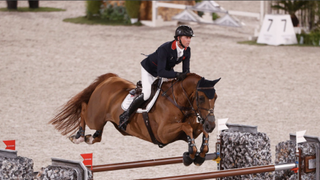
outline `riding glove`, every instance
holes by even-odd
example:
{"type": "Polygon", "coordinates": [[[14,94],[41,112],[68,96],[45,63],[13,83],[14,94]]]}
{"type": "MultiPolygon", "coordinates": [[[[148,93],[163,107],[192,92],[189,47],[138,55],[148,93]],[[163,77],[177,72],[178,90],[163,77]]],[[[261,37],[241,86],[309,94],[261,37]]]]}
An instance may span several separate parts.
{"type": "Polygon", "coordinates": [[[188,72],[184,72],[184,73],[177,72],[176,77],[178,80],[179,81],[181,81],[185,79],[188,72]]]}

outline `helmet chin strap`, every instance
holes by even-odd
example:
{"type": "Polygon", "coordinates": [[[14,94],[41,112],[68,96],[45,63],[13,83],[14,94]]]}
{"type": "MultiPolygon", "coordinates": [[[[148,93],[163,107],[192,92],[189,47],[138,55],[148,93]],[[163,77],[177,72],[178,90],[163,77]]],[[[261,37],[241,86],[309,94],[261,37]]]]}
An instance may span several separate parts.
{"type": "Polygon", "coordinates": [[[181,39],[182,38],[179,38],[179,42],[180,44],[183,48],[184,50],[185,48],[186,47],[182,44],[181,39]]]}

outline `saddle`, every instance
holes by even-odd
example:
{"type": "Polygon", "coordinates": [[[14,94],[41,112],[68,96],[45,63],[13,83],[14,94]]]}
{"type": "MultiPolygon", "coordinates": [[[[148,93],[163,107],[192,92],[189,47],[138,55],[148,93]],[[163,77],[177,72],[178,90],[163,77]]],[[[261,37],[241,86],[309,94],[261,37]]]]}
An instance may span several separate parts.
{"type": "MultiPolygon", "coordinates": [[[[160,79],[155,80],[153,84],[152,85],[150,98],[142,105],[142,107],[137,110],[137,113],[149,112],[155,103],[157,99],[161,89],[161,86],[163,82],[162,78],[158,78],[160,79]]],[[[141,81],[138,81],[136,84],[136,88],[129,91],[128,95],[126,97],[123,101],[121,105],[121,106],[123,110],[127,110],[130,105],[134,99],[142,93],[142,85],[141,81]]]]}

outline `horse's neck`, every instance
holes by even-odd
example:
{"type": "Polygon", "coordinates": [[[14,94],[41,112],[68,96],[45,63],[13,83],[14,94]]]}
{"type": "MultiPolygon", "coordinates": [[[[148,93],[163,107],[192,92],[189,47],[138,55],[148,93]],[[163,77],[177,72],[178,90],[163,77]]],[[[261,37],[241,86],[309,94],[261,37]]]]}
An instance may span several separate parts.
{"type": "Polygon", "coordinates": [[[180,86],[179,84],[181,90],[188,94],[189,97],[194,91],[195,93],[196,88],[198,83],[201,78],[201,77],[196,74],[190,74],[190,76],[189,74],[185,80],[180,82],[180,86]]]}
{"type": "Polygon", "coordinates": [[[164,83],[162,88],[168,97],[169,96],[180,105],[182,106],[187,105],[189,105],[189,101],[190,101],[192,97],[191,97],[194,93],[196,89],[197,83],[201,77],[189,75],[185,80],[181,81],[173,81],[164,83]]]}

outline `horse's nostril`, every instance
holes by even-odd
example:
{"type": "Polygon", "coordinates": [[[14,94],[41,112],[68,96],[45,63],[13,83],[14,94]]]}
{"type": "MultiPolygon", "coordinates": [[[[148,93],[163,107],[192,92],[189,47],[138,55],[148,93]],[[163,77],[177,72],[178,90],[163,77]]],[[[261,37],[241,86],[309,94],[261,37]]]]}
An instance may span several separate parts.
{"type": "Polygon", "coordinates": [[[210,133],[214,130],[215,126],[215,123],[211,123],[205,122],[203,126],[204,130],[208,133],[210,133]]]}
{"type": "Polygon", "coordinates": [[[210,131],[210,127],[208,123],[207,125],[206,123],[205,128],[207,132],[210,131]]]}

